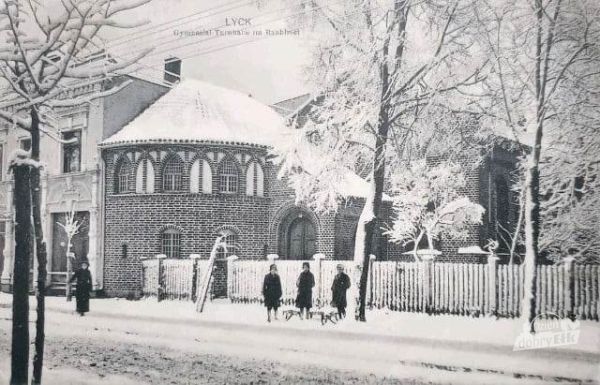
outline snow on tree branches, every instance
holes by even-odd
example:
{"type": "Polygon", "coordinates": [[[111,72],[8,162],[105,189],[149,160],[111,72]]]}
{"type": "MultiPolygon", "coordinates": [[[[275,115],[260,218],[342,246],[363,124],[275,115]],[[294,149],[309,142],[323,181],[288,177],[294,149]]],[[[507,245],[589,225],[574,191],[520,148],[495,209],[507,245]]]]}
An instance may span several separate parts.
{"type": "Polygon", "coordinates": [[[412,254],[418,259],[417,251],[422,239],[426,239],[429,251],[434,251],[434,240],[439,239],[442,233],[456,239],[467,237],[468,225],[481,223],[484,208],[478,204],[474,203],[462,193],[466,185],[465,179],[459,166],[448,163],[442,163],[432,166],[423,161],[419,161],[393,175],[392,180],[394,218],[391,228],[386,231],[392,241],[404,244],[413,244],[412,254]]]}

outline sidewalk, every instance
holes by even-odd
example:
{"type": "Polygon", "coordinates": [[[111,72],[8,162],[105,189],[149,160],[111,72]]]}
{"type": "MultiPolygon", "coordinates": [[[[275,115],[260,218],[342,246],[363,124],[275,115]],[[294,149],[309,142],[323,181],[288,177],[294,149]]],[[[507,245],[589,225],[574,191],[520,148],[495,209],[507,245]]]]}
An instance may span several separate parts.
{"type": "MultiPolygon", "coordinates": [[[[353,309],[348,309],[348,318],[335,325],[329,323],[323,326],[317,320],[301,321],[296,318],[266,325],[266,309],[259,304],[233,304],[226,300],[217,300],[207,303],[203,313],[197,313],[192,301],[166,301],[158,302],[152,298],[135,301],[112,298],[110,299],[91,299],[90,306],[92,315],[145,320],[166,321],[183,324],[191,322],[213,322],[222,325],[267,326],[271,329],[276,328],[288,328],[326,332],[337,332],[348,337],[355,335],[413,338],[437,341],[467,343],[512,348],[516,338],[524,330],[521,321],[516,319],[498,319],[486,317],[475,318],[463,316],[443,315],[430,315],[419,313],[396,312],[383,310],[374,310],[367,313],[367,323],[362,323],[352,320],[353,309]]],[[[580,338],[576,345],[546,349],[564,353],[590,353],[599,357],[600,363],[600,322],[592,321],[580,321],[580,338]]],[[[46,297],[46,308],[50,311],[69,313],[74,312],[75,300],[68,303],[64,297],[46,297]]],[[[4,293],[0,293],[0,307],[11,307],[12,296],[4,293]]],[[[35,297],[30,296],[30,309],[35,311],[35,297]]]]}
{"type": "MultiPolygon", "coordinates": [[[[193,304],[187,301],[164,301],[159,303],[154,299],[131,301],[119,299],[96,299],[91,301],[90,321],[97,318],[102,319],[102,324],[115,329],[132,327],[138,322],[149,325],[152,330],[163,329],[165,324],[172,326],[170,333],[176,330],[185,330],[188,334],[201,329],[226,336],[236,343],[247,337],[249,341],[269,339],[275,346],[286,340],[292,346],[309,346],[305,340],[320,341],[332,341],[336,344],[343,344],[346,348],[330,352],[339,355],[346,354],[348,359],[371,354],[367,352],[372,348],[379,355],[402,366],[423,367],[452,372],[469,372],[496,373],[512,378],[522,376],[554,381],[558,379],[568,382],[577,379],[597,382],[600,377],[600,324],[596,322],[581,322],[579,344],[562,347],[513,352],[512,348],[516,337],[522,331],[522,324],[517,320],[460,317],[456,316],[430,316],[421,314],[375,311],[367,313],[368,323],[360,323],[348,318],[337,325],[328,324],[323,326],[316,320],[301,320],[294,318],[287,322],[282,320],[267,324],[265,308],[257,304],[232,304],[224,300],[207,303],[204,313],[196,313],[193,304]]],[[[48,313],[72,314],[74,310],[75,302],[66,302],[65,298],[49,297],[47,301],[48,313]]],[[[0,293],[0,308],[10,308],[11,296],[0,293]]],[[[32,296],[30,304],[33,312],[35,301],[32,296]]],[[[52,320],[52,315],[47,315],[48,322],[52,320]]],[[[80,322],[77,316],[73,322],[80,322]]],[[[174,338],[171,334],[164,338],[174,338]]]]}

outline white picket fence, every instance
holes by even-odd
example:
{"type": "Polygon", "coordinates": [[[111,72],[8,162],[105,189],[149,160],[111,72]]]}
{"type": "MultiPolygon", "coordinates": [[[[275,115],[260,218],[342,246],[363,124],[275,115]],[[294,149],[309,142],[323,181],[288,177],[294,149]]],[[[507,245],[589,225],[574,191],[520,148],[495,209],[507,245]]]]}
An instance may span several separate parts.
{"type": "Polygon", "coordinates": [[[196,288],[201,287],[201,283],[208,264],[208,260],[190,259],[171,259],[157,257],[150,259],[142,260],[142,292],[145,297],[156,297],[159,301],[165,299],[177,300],[190,299],[194,299],[196,295],[196,288]]]}
{"type": "MultiPolygon", "coordinates": [[[[331,261],[323,260],[301,261],[275,261],[282,284],[282,303],[288,305],[295,304],[297,293],[296,281],[302,269],[303,262],[308,262],[315,278],[315,287],[313,291],[313,300],[326,304],[331,302],[331,287],[336,271],[337,264],[342,263],[345,267],[346,272],[351,278],[355,273],[355,265],[350,261],[331,261]]],[[[253,303],[263,303],[262,287],[265,275],[269,272],[269,267],[273,262],[263,261],[235,260],[228,262],[228,272],[227,276],[228,286],[228,297],[232,302],[253,303]]]]}
{"type": "MultiPolygon", "coordinates": [[[[371,262],[368,291],[369,303],[372,308],[384,308],[395,311],[424,312],[431,314],[490,315],[501,317],[516,317],[520,315],[522,298],[525,292],[524,280],[525,276],[524,265],[499,265],[493,258],[487,264],[422,262],[371,262]]],[[[578,265],[569,263],[552,266],[537,266],[537,313],[598,320],[600,313],[600,268],[596,265],[578,265]]],[[[264,276],[268,273],[270,262],[236,260],[228,263],[228,296],[233,302],[258,303],[263,301],[261,290],[264,276]]],[[[324,305],[331,303],[331,287],[337,264],[342,263],[354,286],[358,282],[360,271],[352,261],[315,260],[310,262],[316,283],[313,295],[315,303],[324,305]]],[[[296,283],[303,261],[277,261],[277,265],[282,284],[283,296],[281,301],[285,304],[293,304],[297,293],[296,283]]],[[[348,295],[357,295],[353,289],[348,295]]],[[[348,301],[357,300],[349,296],[348,301]]]]}

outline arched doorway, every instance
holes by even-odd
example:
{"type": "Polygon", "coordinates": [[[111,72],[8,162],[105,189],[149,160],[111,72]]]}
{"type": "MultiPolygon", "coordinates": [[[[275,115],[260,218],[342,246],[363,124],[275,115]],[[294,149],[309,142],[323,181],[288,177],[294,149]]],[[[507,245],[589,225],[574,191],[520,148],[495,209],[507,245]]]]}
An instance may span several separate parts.
{"type": "Polygon", "coordinates": [[[303,216],[299,216],[290,222],[287,232],[287,241],[286,254],[288,259],[301,260],[310,259],[316,252],[316,232],[314,224],[307,218],[303,216]]]}

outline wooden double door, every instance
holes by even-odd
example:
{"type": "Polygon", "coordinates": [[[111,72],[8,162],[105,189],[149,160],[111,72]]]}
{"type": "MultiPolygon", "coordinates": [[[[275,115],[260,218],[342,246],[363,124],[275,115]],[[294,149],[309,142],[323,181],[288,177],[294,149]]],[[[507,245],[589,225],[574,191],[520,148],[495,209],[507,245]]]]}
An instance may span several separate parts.
{"type": "Polygon", "coordinates": [[[287,240],[288,240],[287,251],[287,255],[288,259],[301,260],[311,259],[316,252],[316,230],[314,225],[310,220],[305,217],[298,217],[291,222],[288,229],[287,240]]]}

